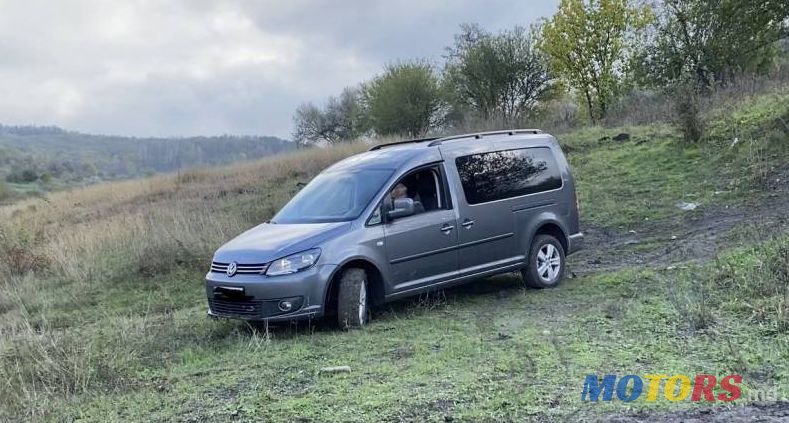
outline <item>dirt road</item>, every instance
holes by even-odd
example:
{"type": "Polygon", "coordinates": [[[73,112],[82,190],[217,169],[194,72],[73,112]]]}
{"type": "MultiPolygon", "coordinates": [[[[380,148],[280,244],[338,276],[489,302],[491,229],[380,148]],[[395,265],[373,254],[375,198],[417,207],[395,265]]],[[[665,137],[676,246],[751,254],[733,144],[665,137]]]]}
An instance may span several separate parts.
{"type": "MultiPolygon", "coordinates": [[[[757,202],[734,207],[721,207],[697,210],[680,217],[662,222],[646,223],[642,226],[624,231],[596,227],[586,228],[587,249],[570,259],[571,272],[578,274],[617,270],[625,267],[643,265],[661,268],[684,265],[690,262],[707,260],[736,243],[748,243],[757,242],[775,234],[789,232],[789,189],[785,186],[780,186],[765,195],[757,202]]],[[[614,414],[601,417],[578,417],[579,421],[588,420],[613,423],[638,422],[694,423],[699,422],[789,422],[789,401],[758,403],[729,407],[709,407],[673,412],[641,412],[634,414],[614,414]]]]}
{"type": "Polygon", "coordinates": [[[760,197],[760,201],[738,206],[708,208],[703,205],[698,209],[676,218],[658,222],[646,222],[642,225],[627,229],[614,229],[591,226],[584,227],[587,248],[570,258],[570,270],[577,274],[615,270],[632,266],[643,266],[666,267],[694,261],[707,260],[736,243],[753,243],[789,229],[789,188],[775,190],[760,197]]]}

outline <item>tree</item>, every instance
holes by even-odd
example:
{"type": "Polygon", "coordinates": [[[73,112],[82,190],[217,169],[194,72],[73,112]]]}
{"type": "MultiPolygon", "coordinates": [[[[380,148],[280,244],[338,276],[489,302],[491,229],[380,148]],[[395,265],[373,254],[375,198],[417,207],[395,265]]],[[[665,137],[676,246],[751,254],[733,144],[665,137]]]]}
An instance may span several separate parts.
{"type": "Polygon", "coordinates": [[[737,73],[763,70],[771,64],[780,47],[775,43],[789,35],[789,3],[785,0],[664,0],[656,8],[657,12],[656,19],[651,27],[652,41],[646,45],[639,57],[640,79],[654,85],[663,86],[680,83],[692,78],[701,90],[708,90],[719,84],[725,84],[733,79],[737,73]]]}
{"type": "Polygon", "coordinates": [[[348,141],[356,139],[365,131],[364,112],[361,103],[361,92],[359,88],[353,88],[349,87],[344,89],[338,98],[332,97],[329,98],[326,112],[328,121],[335,129],[337,139],[341,141],[348,141]]]}
{"type": "Polygon", "coordinates": [[[327,126],[324,114],[318,107],[311,103],[303,103],[297,108],[293,119],[295,127],[293,134],[294,140],[299,147],[321,140],[331,142],[334,136],[333,131],[327,126]]]}
{"type": "Polygon", "coordinates": [[[621,81],[627,72],[632,52],[627,47],[634,42],[638,34],[647,24],[650,18],[649,8],[643,7],[635,7],[626,0],[562,0],[558,12],[543,24],[539,48],[548,55],[552,70],[567,81],[570,86],[576,90],[587,110],[591,121],[595,123],[606,115],[609,106],[620,92],[621,81]]]}
{"type": "Polygon", "coordinates": [[[333,143],[352,140],[360,136],[365,130],[363,112],[360,101],[360,90],[356,88],[344,88],[339,97],[329,97],[326,106],[322,109],[311,103],[305,103],[298,107],[294,116],[295,129],[293,135],[297,145],[303,145],[321,141],[333,143]]]}
{"type": "Polygon", "coordinates": [[[476,25],[462,25],[460,34],[456,35],[454,46],[449,48],[448,60],[445,69],[445,82],[456,101],[462,105],[469,108],[484,119],[497,117],[509,122],[516,121],[532,112],[538,103],[549,95],[552,81],[544,55],[535,47],[534,35],[521,26],[495,35],[488,33],[476,25]]]}
{"type": "Polygon", "coordinates": [[[383,74],[375,78],[365,86],[364,94],[370,126],[378,135],[404,135],[412,137],[418,137],[439,126],[443,120],[444,103],[442,99],[439,79],[429,64],[422,62],[407,62],[388,66],[383,74]]]}
{"type": "Polygon", "coordinates": [[[14,183],[30,183],[34,182],[38,180],[39,176],[36,170],[30,167],[26,167],[24,168],[14,168],[6,177],[6,181],[14,183]]]}

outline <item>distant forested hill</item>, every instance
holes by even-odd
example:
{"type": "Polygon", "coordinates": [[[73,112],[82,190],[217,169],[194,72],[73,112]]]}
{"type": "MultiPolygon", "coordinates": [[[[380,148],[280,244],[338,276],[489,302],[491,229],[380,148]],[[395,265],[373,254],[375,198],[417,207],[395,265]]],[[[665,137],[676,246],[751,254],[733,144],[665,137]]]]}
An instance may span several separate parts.
{"type": "Polygon", "coordinates": [[[85,134],[66,130],[56,127],[8,126],[0,125],[0,179],[16,187],[26,184],[51,185],[62,185],[139,177],[154,173],[167,172],[193,167],[226,164],[234,161],[254,159],[295,149],[294,143],[276,137],[264,136],[223,136],[176,138],[142,138],[85,134]]]}

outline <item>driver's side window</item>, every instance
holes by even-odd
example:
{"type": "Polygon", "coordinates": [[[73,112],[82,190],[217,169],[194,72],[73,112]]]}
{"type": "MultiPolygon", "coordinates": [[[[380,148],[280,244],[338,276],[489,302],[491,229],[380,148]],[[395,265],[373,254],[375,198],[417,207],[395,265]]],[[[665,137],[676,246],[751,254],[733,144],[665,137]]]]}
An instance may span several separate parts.
{"type": "Polygon", "coordinates": [[[439,165],[420,168],[410,172],[398,180],[389,190],[382,203],[376,210],[368,221],[368,225],[381,223],[384,219],[397,219],[413,215],[451,208],[451,203],[445,189],[442,173],[439,165]]]}

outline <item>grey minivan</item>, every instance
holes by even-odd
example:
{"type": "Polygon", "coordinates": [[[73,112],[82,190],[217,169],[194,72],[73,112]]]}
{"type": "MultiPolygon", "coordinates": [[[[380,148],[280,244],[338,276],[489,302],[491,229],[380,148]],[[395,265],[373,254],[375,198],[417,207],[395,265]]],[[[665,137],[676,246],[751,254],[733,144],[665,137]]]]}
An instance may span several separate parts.
{"type": "Polygon", "coordinates": [[[580,249],[583,237],[579,227],[579,210],[572,173],[555,137],[537,130],[508,130],[383,144],[343,160],[324,170],[295,195],[270,221],[246,231],[217,250],[205,281],[210,315],[215,317],[275,321],[328,316],[336,318],[343,329],[366,325],[371,307],[396,299],[504,272],[520,271],[527,287],[550,288],[560,283],[565,275],[565,256],[580,249]]]}

